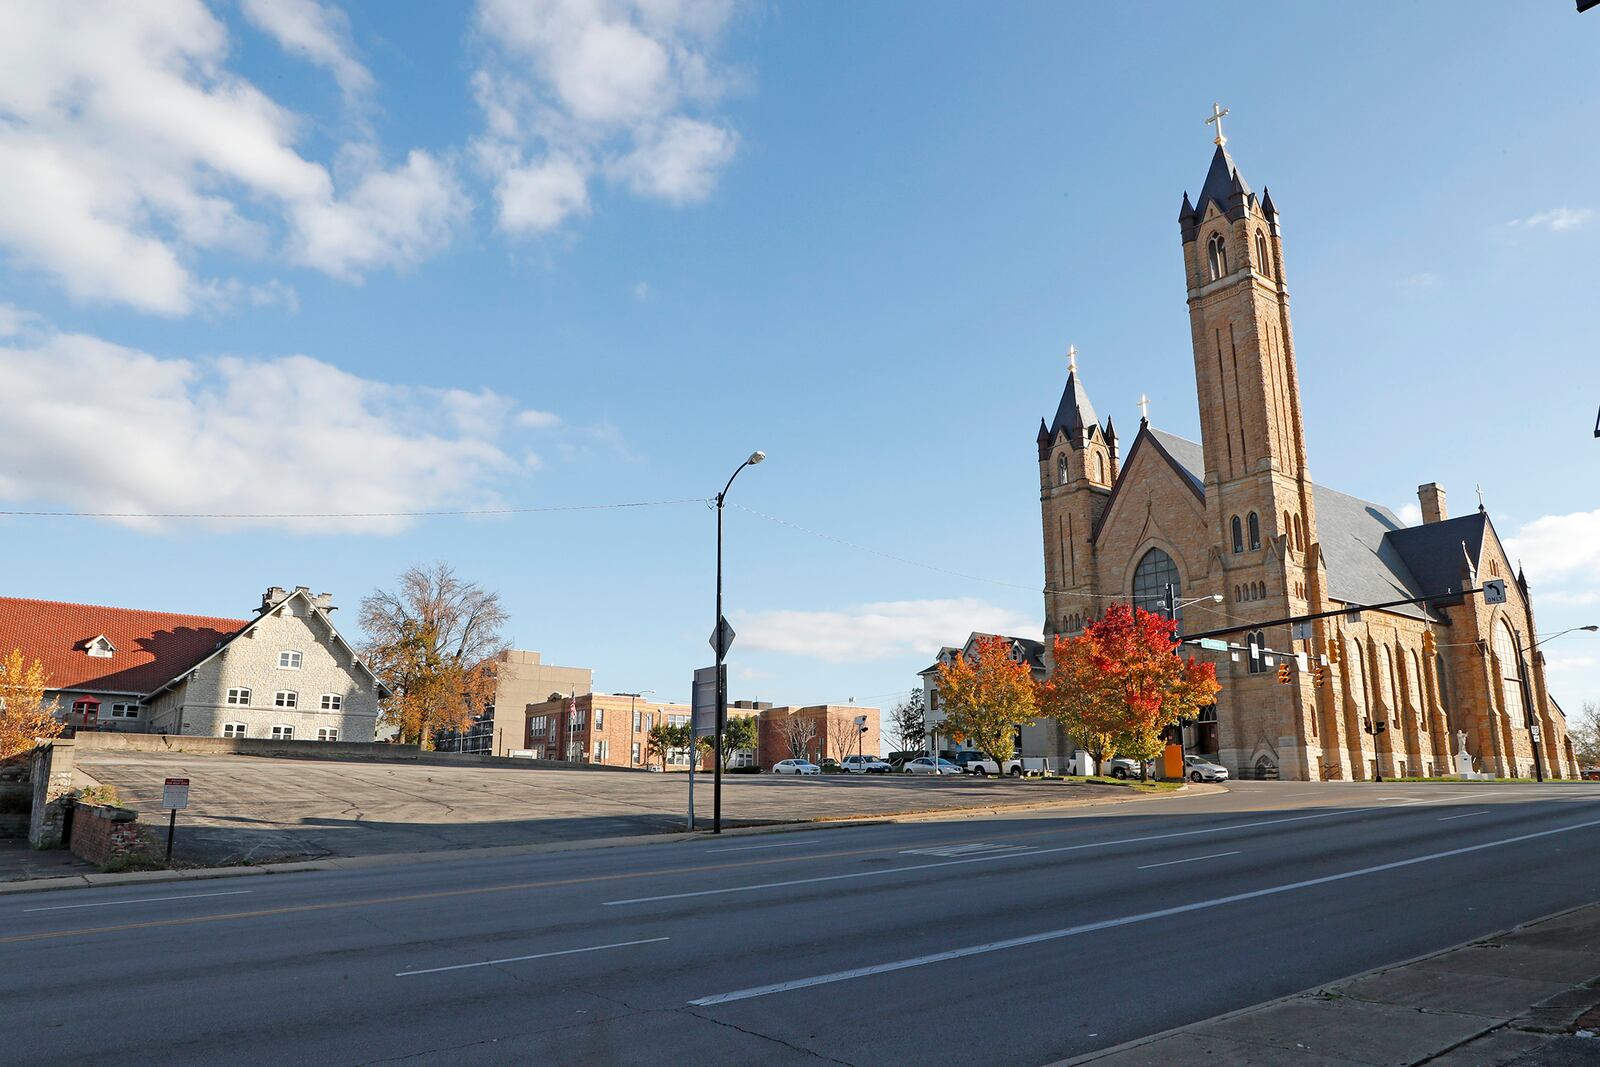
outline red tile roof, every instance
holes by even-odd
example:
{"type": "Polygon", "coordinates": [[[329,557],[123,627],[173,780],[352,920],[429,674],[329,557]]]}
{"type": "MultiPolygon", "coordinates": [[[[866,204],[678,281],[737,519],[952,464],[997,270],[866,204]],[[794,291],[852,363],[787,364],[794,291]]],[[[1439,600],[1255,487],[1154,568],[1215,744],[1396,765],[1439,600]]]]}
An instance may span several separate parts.
{"type": "Polygon", "coordinates": [[[15,598],[0,597],[0,656],[19,648],[27,660],[39,659],[50,676],[50,688],[146,694],[160,687],[212,652],[216,646],[254,621],[15,598]],[[89,657],[86,646],[101,634],[108,638],[116,650],[110,658],[89,657]]]}

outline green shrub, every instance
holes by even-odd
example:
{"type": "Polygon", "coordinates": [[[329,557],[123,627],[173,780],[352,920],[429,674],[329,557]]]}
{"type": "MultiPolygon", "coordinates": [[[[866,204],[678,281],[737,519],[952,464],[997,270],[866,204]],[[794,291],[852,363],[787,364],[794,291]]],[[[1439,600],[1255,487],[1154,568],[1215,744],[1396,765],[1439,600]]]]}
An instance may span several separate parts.
{"type": "Polygon", "coordinates": [[[88,805],[120,806],[121,802],[119,793],[114,785],[97,785],[79,790],[75,797],[78,802],[88,805]]]}

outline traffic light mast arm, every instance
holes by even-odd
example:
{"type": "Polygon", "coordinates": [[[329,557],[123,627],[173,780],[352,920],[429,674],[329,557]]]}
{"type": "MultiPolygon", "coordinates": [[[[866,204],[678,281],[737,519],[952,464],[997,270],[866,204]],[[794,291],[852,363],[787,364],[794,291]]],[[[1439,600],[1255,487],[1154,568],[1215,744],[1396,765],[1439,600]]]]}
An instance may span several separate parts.
{"type": "Polygon", "coordinates": [[[1385,609],[1440,600],[1455,599],[1482,592],[1482,586],[1463,590],[1373,604],[1352,604],[1340,609],[1310,614],[1293,616],[1273,620],[1253,622],[1197,633],[1183,635],[1182,639],[1185,643],[1241,632],[1341,616],[1354,612],[1385,609]]]}

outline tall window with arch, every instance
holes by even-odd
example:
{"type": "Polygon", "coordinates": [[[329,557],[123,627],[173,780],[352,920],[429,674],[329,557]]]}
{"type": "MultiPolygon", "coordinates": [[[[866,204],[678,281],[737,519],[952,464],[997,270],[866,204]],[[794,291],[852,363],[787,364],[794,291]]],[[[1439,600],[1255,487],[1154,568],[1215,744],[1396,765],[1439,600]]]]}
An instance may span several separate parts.
{"type": "Polygon", "coordinates": [[[1304,551],[1304,527],[1301,515],[1295,515],[1293,519],[1295,546],[1298,551],[1304,551]]]}
{"type": "Polygon", "coordinates": [[[1231,521],[1232,549],[1235,554],[1241,554],[1244,550],[1244,545],[1242,527],[1242,523],[1239,516],[1234,516],[1231,521]]]}
{"type": "Polygon", "coordinates": [[[1095,460],[1096,480],[1103,485],[1107,482],[1106,471],[1105,458],[1102,454],[1096,453],[1095,460]]]}
{"type": "Polygon", "coordinates": [[[1431,702],[1428,683],[1420,658],[1416,650],[1412,648],[1410,655],[1412,665],[1413,685],[1417,694],[1416,701],[1420,719],[1421,730],[1425,732],[1429,731],[1429,706],[1431,702]]]}
{"type": "Polygon", "coordinates": [[[1365,655],[1362,640],[1358,637],[1351,640],[1352,655],[1350,659],[1352,670],[1359,680],[1359,685],[1351,684],[1350,694],[1358,715],[1365,715],[1371,706],[1371,695],[1365,655]]]}
{"type": "MultiPolygon", "coordinates": [[[[1169,555],[1159,548],[1152,548],[1144,554],[1136,568],[1133,577],[1132,594],[1135,606],[1148,611],[1160,613],[1165,602],[1167,587],[1170,582],[1174,603],[1181,598],[1181,581],[1177,567],[1169,555]]],[[[1182,627],[1182,613],[1180,609],[1176,614],[1180,632],[1182,627]]]]}
{"type": "Polygon", "coordinates": [[[1268,246],[1262,231],[1257,230],[1255,236],[1256,251],[1259,271],[1264,274],[1270,275],[1272,274],[1268,252],[1268,246]]]}
{"type": "Polygon", "coordinates": [[[1227,257],[1224,237],[1221,233],[1212,235],[1207,244],[1208,254],[1208,264],[1210,280],[1216,280],[1228,274],[1227,257]]]}
{"type": "Polygon", "coordinates": [[[1068,458],[1065,451],[1058,456],[1057,463],[1057,468],[1058,484],[1065,484],[1068,479],[1068,458]]]}
{"type": "Polygon", "coordinates": [[[1260,524],[1258,515],[1252,511],[1248,516],[1249,547],[1252,551],[1261,549],[1260,524]]]}
{"type": "Polygon", "coordinates": [[[1494,642],[1494,650],[1499,663],[1501,678],[1502,701],[1511,727],[1522,728],[1526,722],[1521,683],[1521,664],[1518,643],[1508,624],[1502,620],[1496,630],[1494,642]]]}
{"type": "Polygon", "coordinates": [[[1248,672],[1252,674],[1267,672],[1267,668],[1262,651],[1266,646],[1264,630],[1258,630],[1247,634],[1247,660],[1248,672]]]}

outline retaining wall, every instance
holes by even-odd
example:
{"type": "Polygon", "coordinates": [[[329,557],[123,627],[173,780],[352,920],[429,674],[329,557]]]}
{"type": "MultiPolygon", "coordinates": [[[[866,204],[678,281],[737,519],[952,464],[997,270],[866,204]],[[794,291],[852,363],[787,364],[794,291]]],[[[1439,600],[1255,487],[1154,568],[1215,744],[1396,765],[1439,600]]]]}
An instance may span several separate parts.
{"type": "Polygon", "coordinates": [[[370,742],[281,741],[257,738],[202,737],[112,732],[80,732],[73,740],[79,750],[87,754],[97,752],[165,752],[204,755],[243,755],[255,757],[400,762],[454,766],[510,766],[522,768],[569,769],[631,773],[649,773],[640,769],[593,764],[471,754],[422,751],[418,746],[370,742]]]}

